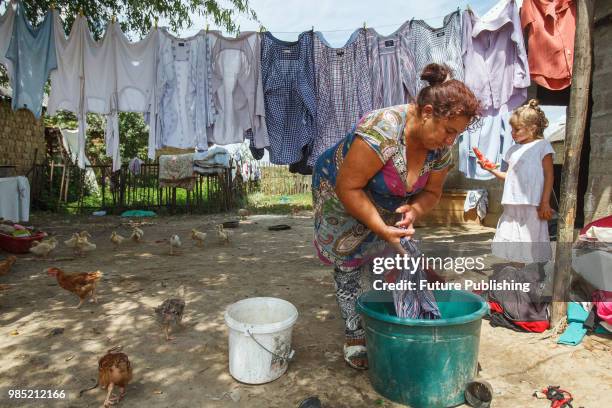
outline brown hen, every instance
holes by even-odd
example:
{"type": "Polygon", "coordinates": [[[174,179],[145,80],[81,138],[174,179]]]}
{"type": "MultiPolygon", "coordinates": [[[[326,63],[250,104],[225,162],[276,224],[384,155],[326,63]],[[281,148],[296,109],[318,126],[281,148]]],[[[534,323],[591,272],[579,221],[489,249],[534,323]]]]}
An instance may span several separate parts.
{"type": "Polygon", "coordinates": [[[95,291],[97,283],[103,275],[101,271],[81,273],[69,274],[64,273],[60,268],[49,268],[46,273],[50,276],[55,276],[60,287],[77,295],[80,300],[76,308],[80,308],[86,298],[90,295],[95,303],[97,302],[95,291]]]}
{"type": "Polygon", "coordinates": [[[103,388],[108,390],[104,403],[104,407],[108,407],[122,400],[126,393],[126,386],[132,379],[132,367],[127,355],[120,352],[113,352],[117,348],[109,350],[99,361],[98,368],[98,379],[95,385],[87,389],[79,391],[79,397],[85,392],[101,386],[103,388]],[[113,390],[114,386],[119,387],[121,391],[118,397],[113,396],[113,390]]]}

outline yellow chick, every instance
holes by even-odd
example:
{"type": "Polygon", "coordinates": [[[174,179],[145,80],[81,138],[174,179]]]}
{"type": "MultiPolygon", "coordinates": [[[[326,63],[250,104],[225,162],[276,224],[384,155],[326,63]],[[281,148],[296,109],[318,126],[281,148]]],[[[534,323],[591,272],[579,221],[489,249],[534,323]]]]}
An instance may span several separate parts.
{"type": "Polygon", "coordinates": [[[170,239],[170,255],[174,255],[174,248],[179,248],[182,244],[180,239],[178,235],[173,235],[170,239]]]}
{"type": "Polygon", "coordinates": [[[238,214],[241,220],[244,220],[250,215],[248,210],[243,208],[242,208],[238,210],[238,214]]]}
{"type": "Polygon", "coordinates": [[[216,228],[217,228],[217,234],[219,241],[223,243],[224,244],[229,244],[230,240],[230,232],[225,230],[222,224],[218,224],[216,228]]]}
{"type": "Polygon", "coordinates": [[[197,229],[192,229],[191,232],[191,237],[196,243],[196,245],[201,246],[203,245],[203,241],[207,238],[207,233],[202,232],[195,230],[197,229]]]}
{"type": "Polygon", "coordinates": [[[140,242],[142,239],[144,235],[144,234],[143,230],[135,226],[134,225],[132,232],[131,239],[136,242],[140,242]]]}
{"type": "Polygon", "coordinates": [[[53,244],[40,242],[38,241],[33,241],[29,250],[32,253],[38,256],[42,256],[42,257],[46,258],[49,254],[55,247],[53,244]]]}
{"type": "Polygon", "coordinates": [[[114,231],[111,233],[110,240],[114,245],[116,250],[118,247],[118,246],[122,244],[125,239],[125,238],[117,233],[117,232],[114,231]]]}

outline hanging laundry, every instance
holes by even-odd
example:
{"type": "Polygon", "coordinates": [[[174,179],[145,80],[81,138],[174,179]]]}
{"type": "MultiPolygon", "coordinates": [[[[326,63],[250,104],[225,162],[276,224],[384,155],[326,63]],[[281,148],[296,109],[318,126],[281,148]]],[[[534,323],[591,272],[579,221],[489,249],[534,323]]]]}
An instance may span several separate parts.
{"type": "Polygon", "coordinates": [[[27,19],[23,5],[20,1],[17,6],[10,45],[5,56],[13,63],[13,77],[12,84],[13,88],[12,103],[13,110],[24,108],[29,109],[37,119],[41,117],[44,87],[50,72],[57,67],[56,53],[53,32],[53,18],[51,12],[47,12],[43,21],[35,29],[27,19]]]}
{"type": "Polygon", "coordinates": [[[372,97],[370,72],[368,68],[366,29],[358,29],[351,36],[345,45],[340,48],[332,48],[320,32],[316,32],[314,38],[314,53],[317,111],[317,132],[313,145],[313,152],[308,161],[308,165],[312,166],[320,155],[339,141],[353,128],[360,118],[372,109],[372,97]]]}
{"type": "MultiPolygon", "coordinates": [[[[290,164],[298,162],[303,159],[304,148],[311,144],[316,133],[316,109],[313,46],[313,32],[305,32],[300,34],[296,42],[288,42],[277,39],[269,31],[262,34],[261,69],[266,115],[266,122],[270,144],[270,161],[275,164],[290,164]]],[[[255,144],[257,148],[267,147],[255,144]]]]}
{"type": "Polygon", "coordinates": [[[259,34],[255,32],[246,32],[241,34],[236,38],[228,38],[215,31],[209,34],[211,42],[211,58],[213,63],[212,76],[212,86],[213,100],[216,111],[213,125],[208,128],[208,142],[223,145],[244,142],[245,132],[250,129],[253,133],[253,139],[256,146],[268,146],[269,142],[265,119],[265,112],[261,76],[261,51],[259,34]]]}
{"type": "Polygon", "coordinates": [[[14,70],[12,61],[5,56],[9,47],[12,35],[16,11],[17,3],[9,0],[4,14],[0,18],[0,65],[4,66],[8,75],[9,81],[9,85],[13,88],[12,79],[14,75],[14,70]]]}
{"type": "Polygon", "coordinates": [[[117,85],[116,90],[118,101],[118,110],[124,112],[149,112],[153,101],[152,96],[154,91],[156,80],[155,62],[160,30],[154,28],[140,41],[132,43],[123,32],[119,24],[115,23],[112,26],[116,40],[114,45],[116,68],[116,77],[117,85]]]}
{"type": "Polygon", "coordinates": [[[482,17],[478,17],[470,8],[463,13],[463,60],[465,71],[465,83],[474,93],[480,101],[483,109],[494,108],[498,109],[503,105],[507,105],[508,110],[513,110],[523,103],[527,96],[527,88],[530,84],[529,70],[518,10],[515,0],[502,0],[482,17]]]}
{"type": "Polygon", "coordinates": [[[424,67],[431,63],[447,64],[452,70],[454,79],[463,80],[464,74],[461,43],[462,39],[461,18],[460,11],[456,10],[444,17],[443,26],[435,29],[422,20],[411,20],[408,24],[407,29],[402,32],[402,36],[408,44],[408,61],[413,63],[408,71],[410,88],[409,93],[414,100],[421,89],[427,85],[426,81],[419,80],[424,67]]]}
{"type": "Polygon", "coordinates": [[[209,143],[205,129],[213,123],[214,109],[212,104],[210,47],[209,38],[204,30],[194,36],[182,39],[173,36],[164,29],[160,31],[157,61],[155,100],[150,119],[151,132],[148,154],[150,158],[155,158],[155,148],[172,147],[184,149],[193,148],[203,151],[207,151],[209,143]]]}
{"type": "Polygon", "coordinates": [[[413,85],[410,81],[410,75],[408,71],[412,64],[408,59],[408,48],[407,39],[401,35],[408,27],[408,21],[390,35],[384,36],[378,33],[372,28],[367,28],[368,59],[370,63],[372,87],[372,108],[376,109],[407,103],[411,100],[409,92],[413,85]]]}
{"type": "Polygon", "coordinates": [[[496,164],[501,164],[504,157],[509,148],[514,144],[511,133],[511,128],[509,122],[511,112],[508,112],[507,106],[503,105],[500,109],[490,108],[483,111],[480,126],[463,133],[459,139],[459,170],[468,178],[480,180],[489,180],[495,178],[490,172],[479,167],[473,148],[477,147],[487,159],[496,164]]]}
{"type": "Polygon", "coordinates": [[[574,0],[524,0],[521,8],[520,17],[522,26],[527,38],[529,68],[532,80],[542,87],[553,90],[560,90],[569,87],[571,82],[574,53],[574,45],[576,22],[576,5],[574,0]]]}
{"type": "Polygon", "coordinates": [[[89,31],[86,18],[80,15],[76,17],[70,32],[69,38],[66,38],[64,28],[58,11],[53,11],[54,22],[53,33],[56,50],[57,62],[57,69],[51,72],[51,88],[46,112],[50,115],[55,115],[58,110],[65,110],[75,113],[77,117],[78,127],[76,135],[76,148],[73,153],[75,163],[81,168],[85,168],[88,162],[85,156],[86,132],[86,113],[83,101],[85,72],[84,67],[84,49],[89,31]]]}

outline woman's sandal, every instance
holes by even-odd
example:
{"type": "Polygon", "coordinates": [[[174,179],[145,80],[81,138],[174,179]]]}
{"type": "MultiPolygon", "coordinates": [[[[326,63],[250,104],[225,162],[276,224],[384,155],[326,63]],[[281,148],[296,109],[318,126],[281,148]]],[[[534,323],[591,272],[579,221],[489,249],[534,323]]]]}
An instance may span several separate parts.
{"type": "Polygon", "coordinates": [[[365,345],[349,345],[345,344],[343,350],[344,359],[347,364],[351,367],[358,370],[365,370],[368,368],[367,349],[365,345]]]}

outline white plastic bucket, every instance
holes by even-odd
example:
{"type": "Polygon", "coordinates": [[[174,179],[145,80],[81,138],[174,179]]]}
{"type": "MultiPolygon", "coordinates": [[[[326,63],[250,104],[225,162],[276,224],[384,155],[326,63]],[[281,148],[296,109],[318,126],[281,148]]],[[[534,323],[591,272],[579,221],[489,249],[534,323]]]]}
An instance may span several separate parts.
{"type": "Polygon", "coordinates": [[[292,329],[298,317],[298,312],[294,305],[284,300],[270,297],[258,297],[238,301],[227,308],[225,314],[225,322],[229,329],[229,370],[232,377],[241,382],[249,384],[262,384],[275,380],[287,371],[288,363],[293,356],[291,345],[292,329]]]}

